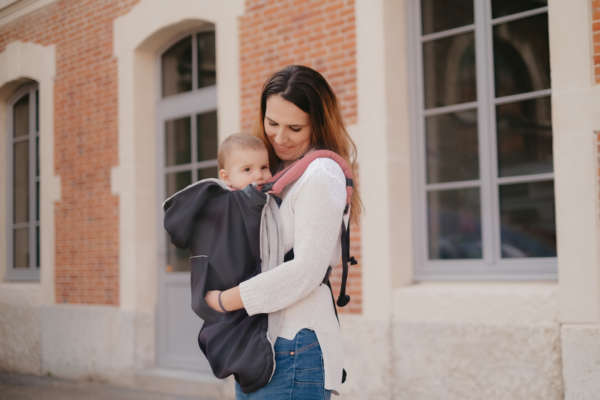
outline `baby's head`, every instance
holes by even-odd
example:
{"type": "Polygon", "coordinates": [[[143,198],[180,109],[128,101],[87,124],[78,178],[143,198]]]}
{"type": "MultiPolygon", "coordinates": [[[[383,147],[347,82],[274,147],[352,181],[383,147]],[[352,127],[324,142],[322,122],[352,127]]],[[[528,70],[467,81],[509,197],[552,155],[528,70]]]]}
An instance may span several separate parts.
{"type": "Polygon", "coordinates": [[[229,135],[219,147],[218,156],[219,174],[219,178],[224,181],[227,185],[234,189],[242,189],[252,183],[260,184],[272,177],[269,167],[269,159],[267,150],[264,144],[259,138],[246,134],[238,134],[229,135]]]}

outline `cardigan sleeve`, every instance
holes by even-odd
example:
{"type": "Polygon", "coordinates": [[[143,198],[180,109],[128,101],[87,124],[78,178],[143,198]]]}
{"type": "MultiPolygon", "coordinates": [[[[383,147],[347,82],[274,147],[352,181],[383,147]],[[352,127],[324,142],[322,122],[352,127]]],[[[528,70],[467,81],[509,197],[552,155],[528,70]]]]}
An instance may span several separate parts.
{"type": "Polygon", "coordinates": [[[298,190],[289,194],[295,196],[290,200],[294,217],[294,259],[284,263],[239,284],[241,299],[248,314],[269,313],[283,309],[307,296],[322,282],[340,237],[342,219],[346,201],[346,190],[345,177],[342,170],[336,162],[330,159],[316,159],[309,166],[297,182],[298,190]]]}

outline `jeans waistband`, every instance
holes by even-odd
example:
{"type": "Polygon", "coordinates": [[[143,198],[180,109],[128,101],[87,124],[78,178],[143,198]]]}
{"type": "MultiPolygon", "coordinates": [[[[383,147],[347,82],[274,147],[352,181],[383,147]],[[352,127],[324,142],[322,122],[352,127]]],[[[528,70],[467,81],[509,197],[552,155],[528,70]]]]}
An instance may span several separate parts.
{"type": "Polygon", "coordinates": [[[306,328],[299,331],[294,338],[295,339],[290,340],[280,337],[277,338],[275,345],[275,351],[279,353],[280,352],[288,352],[293,351],[297,353],[301,352],[318,345],[317,337],[314,331],[306,328]]]}

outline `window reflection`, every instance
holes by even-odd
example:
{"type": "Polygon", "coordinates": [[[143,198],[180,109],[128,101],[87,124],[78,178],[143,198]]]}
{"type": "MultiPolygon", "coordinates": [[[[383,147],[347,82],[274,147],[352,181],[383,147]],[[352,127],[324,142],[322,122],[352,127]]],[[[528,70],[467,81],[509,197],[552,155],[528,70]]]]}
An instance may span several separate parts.
{"type": "Polygon", "coordinates": [[[547,0],[492,0],[492,17],[497,18],[516,13],[530,10],[538,8],[547,6],[547,0]]]}
{"type": "Polygon", "coordinates": [[[474,43],[474,33],[466,33],[441,39],[429,41],[423,44],[423,54],[425,101],[425,108],[431,108],[473,101],[477,99],[476,88],[476,77],[474,43]]]}
{"type": "Polygon", "coordinates": [[[477,134],[477,113],[475,109],[466,111],[432,116],[426,118],[426,141],[427,183],[435,183],[478,179],[479,175],[478,139],[477,134]]]}
{"type": "Polygon", "coordinates": [[[161,57],[162,67],[162,95],[167,96],[192,90],[192,40],[190,36],[179,41],[165,52],[161,57]]]}
{"type": "Polygon", "coordinates": [[[213,111],[207,113],[197,114],[197,157],[199,161],[203,161],[215,159],[217,158],[217,112],[213,111]]]}
{"type": "Polygon", "coordinates": [[[538,90],[548,89],[550,85],[548,27],[548,18],[546,13],[496,25],[493,30],[495,92],[497,97],[525,93],[538,90]]]}
{"type": "Polygon", "coordinates": [[[501,226],[501,252],[503,258],[534,257],[556,257],[556,233],[554,205],[554,188],[553,181],[525,183],[501,185],[499,189],[501,226]]]}
{"type": "Polygon", "coordinates": [[[428,210],[429,254],[429,259],[469,259],[482,257],[480,207],[479,188],[466,188],[453,190],[432,191],[427,194],[428,210]]]}
{"type": "Polygon", "coordinates": [[[198,65],[197,69],[198,73],[198,87],[200,88],[208,86],[215,85],[216,81],[215,33],[214,30],[197,34],[197,61],[198,65]]]}
{"type": "Polygon", "coordinates": [[[498,172],[500,177],[553,172],[551,111],[550,96],[536,99],[520,101],[499,105],[496,109],[496,116],[498,152],[498,172]]]}
{"type": "Polygon", "coordinates": [[[422,31],[424,35],[431,33],[438,32],[467,25],[473,24],[473,0],[421,0],[422,31]]]}
{"type": "Polygon", "coordinates": [[[191,122],[189,117],[179,119],[169,120],[165,122],[165,138],[166,164],[167,166],[184,164],[191,162],[191,122]]]}

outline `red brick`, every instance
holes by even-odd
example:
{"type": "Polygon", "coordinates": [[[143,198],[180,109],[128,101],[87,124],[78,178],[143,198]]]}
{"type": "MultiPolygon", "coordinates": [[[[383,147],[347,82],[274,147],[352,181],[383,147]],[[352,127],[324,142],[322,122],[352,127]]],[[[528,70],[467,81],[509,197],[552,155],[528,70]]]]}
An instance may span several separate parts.
{"type": "Polygon", "coordinates": [[[110,191],[110,169],[118,164],[117,105],[117,67],[112,52],[112,25],[115,18],[129,11],[138,0],[116,0],[112,2],[90,1],[84,5],[79,2],[55,2],[18,19],[0,28],[0,52],[10,42],[18,40],[56,46],[55,107],[54,111],[55,173],[61,177],[61,201],[55,205],[55,294],[57,302],[119,305],[118,238],[118,200],[110,191]]]}

